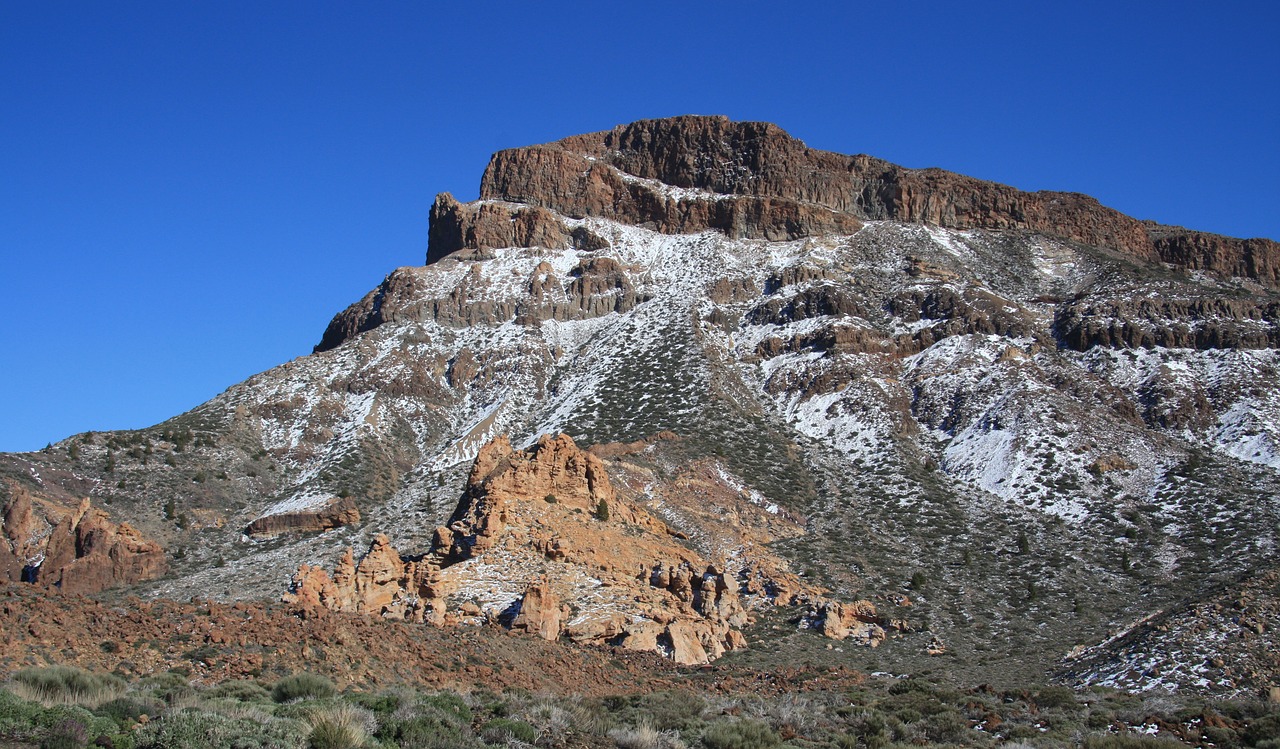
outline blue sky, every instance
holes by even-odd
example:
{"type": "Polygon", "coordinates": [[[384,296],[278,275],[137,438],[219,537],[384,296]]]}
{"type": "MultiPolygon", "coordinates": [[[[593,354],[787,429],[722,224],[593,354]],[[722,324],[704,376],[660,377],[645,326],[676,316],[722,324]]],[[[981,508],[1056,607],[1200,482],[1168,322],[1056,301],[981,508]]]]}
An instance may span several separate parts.
{"type": "Polygon", "coordinates": [[[650,117],[702,112],[775,122],[816,148],[875,155],[911,167],[936,166],[1029,189],[1079,190],[1131,215],[1232,235],[1280,237],[1280,66],[1275,53],[1280,11],[1267,2],[946,3],[670,2],[632,3],[66,2],[14,2],[0,4],[0,314],[0,450],[31,450],[79,431],[145,427],[194,406],[247,376],[309,352],[332,315],[364,294],[394,267],[423,262],[428,208],[437,191],[472,200],[489,153],[650,117]]]}

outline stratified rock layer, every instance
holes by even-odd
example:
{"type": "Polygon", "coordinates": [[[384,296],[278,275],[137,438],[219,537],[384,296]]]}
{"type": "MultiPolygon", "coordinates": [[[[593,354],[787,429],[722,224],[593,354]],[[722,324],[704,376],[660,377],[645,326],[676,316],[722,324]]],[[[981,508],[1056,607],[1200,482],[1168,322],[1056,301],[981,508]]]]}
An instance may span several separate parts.
{"type": "MultiPolygon", "coordinates": [[[[572,217],[603,217],[675,234],[718,229],[731,237],[779,240],[809,236],[853,233],[863,220],[893,220],[960,229],[1022,230],[1052,235],[1092,246],[1119,250],[1144,261],[1158,260],[1222,275],[1247,277],[1274,288],[1280,281],[1280,245],[1267,239],[1235,239],[1143,222],[1106,207],[1088,195],[1048,191],[1030,192],[937,169],[908,169],[866,155],[850,156],[812,149],[773,124],[731,121],[724,117],[685,116],[659,120],[645,120],[544,145],[504,150],[494,155],[482,178],[480,199],[525,204],[524,212],[548,209],[572,217]]],[[[538,216],[501,223],[500,239],[482,229],[492,223],[479,217],[454,220],[471,228],[433,231],[428,263],[462,248],[483,248],[502,240],[513,246],[569,247],[564,229],[522,232],[505,228],[554,226],[554,218],[538,216]]],[[[453,209],[443,198],[438,213],[453,209]]]]}

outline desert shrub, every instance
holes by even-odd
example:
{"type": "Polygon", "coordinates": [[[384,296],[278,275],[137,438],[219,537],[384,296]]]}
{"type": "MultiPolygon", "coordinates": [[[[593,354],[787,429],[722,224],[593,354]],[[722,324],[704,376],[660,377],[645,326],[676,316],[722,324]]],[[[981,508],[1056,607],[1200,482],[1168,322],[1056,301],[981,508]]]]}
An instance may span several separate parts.
{"type": "Polygon", "coordinates": [[[1066,709],[1079,707],[1079,703],[1075,703],[1075,693],[1065,686],[1045,686],[1047,687],[1036,692],[1036,704],[1043,708],[1059,708],[1066,709]]]}
{"type": "Polygon", "coordinates": [[[13,677],[11,688],[20,696],[46,704],[98,704],[112,699],[124,690],[125,685],[122,679],[113,675],[92,673],[68,666],[53,666],[40,668],[25,669],[16,673],[13,677]]]}
{"type": "Polygon", "coordinates": [[[702,741],[710,749],[769,749],[781,745],[781,738],[767,724],[752,720],[740,720],[738,721],[722,721],[713,724],[703,732],[702,741]]]}
{"type": "Polygon", "coordinates": [[[311,731],[308,736],[308,746],[314,749],[353,749],[363,746],[377,729],[377,721],[372,711],[349,703],[341,702],[333,705],[314,709],[306,719],[311,731]]]}
{"type": "Polygon", "coordinates": [[[231,680],[220,684],[207,691],[207,696],[213,699],[222,699],[253,703],[263,703],[273,701],[272,694],[262,686],[255,682],[244,680],[231,680]]]}
{"type": "Polygon", "coordinates": [[[437,714],[429,716],[418,716],[384,726],[378,735],[384,744],[415,749],[453,749],[475,746],[476,742],[466,734],[464,728],[453,723],[443,720],[437,714]]]}
{"type": "Polygon", "coordinates": [[[117,729],[116,723],[109,718],[96,716],[80,705],[60,704],[44,709],[37,717],[41,747],[50,747],[54,749],[62,749],[66,747],[82,747],[86,742],[100,736],[114,733],[117,729]]]}
{"type": "Polygon", "coordinates": [[[1167,739],[1131,734],[1109,734],[1101,735],[1097,734],[1085,737],[1083,745],[1085,749],[1171,749],[1182,746],[1181,743],[1167,739]]]}
{"type": "Polygon", "coordinates": [[[438,693],[426,696],[419,703],[421,707],[434,708],[452,717],[458,724],[469,724],[473,718],[471,709],[460,695],[450,692],[438,692],[438,693]]]}
{"type": "Polygon", "coordinates": [[[303,672],[284,677],[273,685],[271,692],[272,699],[279,704],[299,699],[323,699],[335,696],[338,690],[327,678],[314,674],[303,672]]]}
{"type": "Polygon", "coordinates": [[[659,731],[676,731],[683,733],[702,725],[701,715],[707,703],[699,696],[680,692],[661,691],[647,694],[627,697],[621,696],[605,698],[604,704],[614,722],[624,725],[647,725],[659,731]]]}
{"type": "Polygon", "coordinates": [[[1248,721],[1248,727],[1241,733],[1241,738],[1247,746],[1251,746],[1257,749],[1280,749],[1280,711],[1273,711],[1267,714],[1255,718],[1248,721]]]}
{"type": "Polygon", "coordinates": [[[685,745],[674,732],[662,732],[643,724],[634,728],[620,728],[609,731],[608,735],[619,749],[684,749],[685,745]]]}
{"type": "Polygon", "coordinates": [[[14,741],[27,739],[35,735],[38,717],[43,711],[41,706],[31,701],[25,700],[7,691],[0,691],[0,740],[14,741]]]}
{"type": "Polygon", "coordinates": [[[306,743],[307,727],[298,721],[273,719],[262,723],[246,720],[239,720],[221,715],[193,710],[186,710],[167,715],[135,732],[136,742],[135,749],[172,749],[176,747],[231,747],[235,749],[301,749],[306,743]]]}
{"type": "Polygon", "coordinates": [[[957,712],[949,710],[931,716],[913,726],[929,743],[956,744],[963,743],[972,736],[971,729],[967,720],[957,712]]]}
{"type": "Polygon", "coordinates": [[[377,716],[387,716],[398,710],[405,701],[401,693],[389,691],[374,693],[359,693],[348,696],[344,699],[370,711],[377,716]]]}
{"type": "Polygon", "coordinates": [[[136,721],[141,715],[156,716],[164,709],[159,701],[145,697],[133,696],[123,696],[100,705],[93,711],[96,715],[112,719],[118,724],[123,726],[130,722],[136,721]]]}
{"type": "Polygon", "coordinates": [[[882,749],[890,744],[893,738],[894,732],[890,722],[884,715],[873,710],[862,709],[843,716],[846,731],[848,736],[869,749],[882,749]]]}
{"type": "Polygon", "coordinates": [[[512,738],[525,743],[532,744],[537,738],[537,732],[534,727],[522,721],[505,718],[497,718],[487,722],[481,730],[481,737],[487,744],[506,744],[512,738]]]}
{"type": "Polygon", "coordinates": [[[153,696],[170,704],[185,698],[193,696],[195,691],[186,677],[178,673],[170,671],[145,678],[139,684],[140,688],[150,692],[153,696]]]}
{"type": "Polygon", "coordinates": [[[39,744],[40,749],[81,749],[87,744],[89,728],[84,722],[71,718],[65,718],[47,729],[39,744]]]}

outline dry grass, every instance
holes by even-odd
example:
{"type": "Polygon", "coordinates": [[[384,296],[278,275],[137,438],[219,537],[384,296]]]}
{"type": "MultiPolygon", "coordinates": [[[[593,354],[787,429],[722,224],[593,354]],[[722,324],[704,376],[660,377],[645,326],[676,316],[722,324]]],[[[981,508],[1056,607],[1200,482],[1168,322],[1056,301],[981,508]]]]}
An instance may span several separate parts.
{"type": "Polygon", "coordinates": [[[674,732],[662,732],[646,724],[642,724],[633,728],[620,728],[609,731],[608,735],[615,743],[618,749],[685,749],[685,745],[674,732]]]}
{"type": "Polygon", "coordinates": [[[37,702],[47,707],[58,705],[74,705],[93,708],[121,697],[126,691],[126,684],[117,677],[91,673],[67,666],[54,666],[42,668],[25,669],[16,673],[8,684],[8,690],[21,698],[37,702]]]}
{"type": "Polygon", "coordinates": [[[365,745],[371,736],[377,729],[377,720],[372,712],[364,708],[347,703],[338,703],[333,705],[318,707],[308,713],[306,722],[310,729],[308,740],[310,746],[316,749],[354,749],[365,745]]]}

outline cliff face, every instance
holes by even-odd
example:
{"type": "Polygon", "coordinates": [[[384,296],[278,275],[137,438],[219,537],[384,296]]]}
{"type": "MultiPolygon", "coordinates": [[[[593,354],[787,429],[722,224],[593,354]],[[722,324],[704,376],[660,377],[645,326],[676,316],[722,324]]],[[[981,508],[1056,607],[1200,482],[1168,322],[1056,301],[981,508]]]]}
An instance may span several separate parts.
{"type": "Polygon", "coordinates": [[[32,494],[20,487],[14,487],[4,511],[3,536],[0,540],[0,573],[5,581],[34,583],[67,593],[90,594],[159,577],[167,571],[167,563],[163,549],[126,523],[112,523],[105,512],[93,507],[87,497],[74,510],[47,508],[40,512],[34,510],[32,494]]]}
{"type": "Polygon", "coordinates": [[[866,155],[850,156],[811,149],[771,123],[734,122],[723,117],[686,116],[660,120],[647,120],[542,145],[506,150],[495,154],[484,173],[480,188],[481,201],[502,201],[532,206],[514,211],[487,204],[464,215],[443,195],[433,210],[433,231],[428,263],[457,250],[507,246],[569,247],[570,241],[563,225],[537,207],[572,217],[602,217],[676,234],[718,229],[730,237],[775,240],[852,233],[863,220],[890,220],[960,229],[1017,230],[1046,234],[1092,246],[1118,250],[1143,261],[1161,261],[1227,276],[1247,277],[1274,288],[1279,282],[1280,245],[1266,239],[1240,240],[1145,223],[1106,207],[1084,194],[1044,191],[1031,193],[937,169],[908,169],[866,155]]]}

